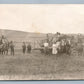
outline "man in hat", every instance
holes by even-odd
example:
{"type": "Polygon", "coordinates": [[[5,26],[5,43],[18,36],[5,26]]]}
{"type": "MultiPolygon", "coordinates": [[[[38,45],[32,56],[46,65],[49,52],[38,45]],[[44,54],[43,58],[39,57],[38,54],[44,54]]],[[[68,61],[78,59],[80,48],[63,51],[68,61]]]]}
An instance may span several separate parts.
{"type": "Polygon", "coordinates": [[[29,42],[27,46],[27,53],[31,53],[31,48],[32,50],[31,46],[31,43],[29,42]]]}
{"type": "Polygon", "coordinates": [[[13,41],[11,41],[10,47],[11,51],[11,55],[13,55],[14,57],[15,52],[14,51],[14,47],[15,47],[13,43],[13,41]]]}
{"type": "Polygon", "coordinates": [[[22,47],[23,54],[25,54],[26,50],[26,45],[24,41],[22,47]]]}

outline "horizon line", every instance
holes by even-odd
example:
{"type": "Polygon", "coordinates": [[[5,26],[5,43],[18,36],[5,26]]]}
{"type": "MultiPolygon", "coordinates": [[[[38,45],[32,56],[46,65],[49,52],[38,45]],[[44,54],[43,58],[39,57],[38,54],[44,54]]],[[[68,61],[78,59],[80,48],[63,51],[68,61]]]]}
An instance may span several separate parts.
{"type": "Polygon", "coordinates": [[[62,34],[84,34],[84,33],[76,32],[78,33],[70,32],[59,32],[60,31],[54,32],[40,32],[28,31],[21,30],[9,29],[0,29],[0,30],[7,31],[14,31],[27,33],[31,33],[44,34],[56,34],[57,32],[61,33],[62,34]]]}

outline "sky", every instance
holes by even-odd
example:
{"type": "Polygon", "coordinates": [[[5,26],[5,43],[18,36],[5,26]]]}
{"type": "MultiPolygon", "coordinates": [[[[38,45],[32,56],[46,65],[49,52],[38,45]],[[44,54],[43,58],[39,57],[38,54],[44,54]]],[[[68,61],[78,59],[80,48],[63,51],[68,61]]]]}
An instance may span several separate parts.
{"type": "Polygon", "coordinates": [[[58,32],[65,33],[83,33],[84,35],[84,5],[82,4],[0,4],[0,29],[3,29],[16,30],[30,32],[47,33],[54,33],[58,32]]]}

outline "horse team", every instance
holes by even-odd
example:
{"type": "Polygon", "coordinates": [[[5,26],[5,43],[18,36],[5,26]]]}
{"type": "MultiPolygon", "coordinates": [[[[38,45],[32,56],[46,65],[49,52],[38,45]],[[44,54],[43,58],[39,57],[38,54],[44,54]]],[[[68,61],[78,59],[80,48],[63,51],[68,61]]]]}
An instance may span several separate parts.
{"type": "Polygon", "coordinates": [[[13,54],[14,56],[14,45],[12,41],[10,42],[2,43],[0,46],[0,54],[4,55],[4,54],[8,55],[9,48],[12,56],[13,54]]]}

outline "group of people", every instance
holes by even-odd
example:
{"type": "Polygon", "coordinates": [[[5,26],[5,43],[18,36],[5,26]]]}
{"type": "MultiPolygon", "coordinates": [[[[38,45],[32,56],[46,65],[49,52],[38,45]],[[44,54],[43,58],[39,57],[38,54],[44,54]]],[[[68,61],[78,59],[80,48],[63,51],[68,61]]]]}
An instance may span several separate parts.
{"type": "Polygon", "coordinates": [[[28,43],[27,47],[25,42],[24,41],[22,47],[23,54],[25,54],[27,50],[27,53],[31,53],[31,48],[32,50],[31,45],[32,44],[28,43]]]}
{"type": "MultiPolygon", "coordinates": [[[[25,54],[27,50],[27,53],[31,53],[31,45],[32,44],[28,43],[27,47],[26,44],[27,43],[23,42],[22,47],[22,53],[25,54]]],[[[15,51],[14,47],[15,47],[12,41],[10,45],[11,55],[14,55],[15,52],[14,49],[15,51]]]]}
{"type": "Polygon", "coordinates": [[[51,48],[51,51],[51,53],[54,55],[58,53],[65,53],[70,54],[70,51],[71,43],[69,39],[68,40],[64,39],[60,40],[53,42],[51,47],[50,49],[49,50],[49,43],[47,41],[43,43],[45,44],[43,45],[45,50],[44,50],[46,54],[50,53],[50,50],[51,48]]]}
{"type": "MultiPolygon", "coordinates": [[[[13,41],[12,41],[8,43],[4,43],[0,44],[0,54],[4,55],[5,53],[7,55],[10,50],[10,54],[14,56],[15,54],[15,46],[13,41]]],[[[31,43],[28,43],[27,47],[25,42],[23,42],[22,47],[22,53],[25,54],[27,50],[27,53],[31,53],[31,43]]]]}
{"type": "MultiPolygon", "coordinates": [[[[57,40],[53,42],[52,41],[51,47],[49,50],[50,45],[48,40],[47,40],[43,43],[44,51],[47,55],[48,54],[51,52],[52,54],[56,54],[60,52],[64,52],[69,53],[70,48],[71,44],[71,43],[69,39],[61,39],[60,41],[59,36],[60,36],[58,33],[58,40],[57,40]]],[[[3,35],[2,38],[0,42],[1,42],[0,45],[3,44],[2,48],[0,48],[0,51],[1,49],[2,53],[6,53],[4,52],[6,51],[8,55],[8,50],[10,49],[11,56],[12,55],[16,54],[15,53],[15,46],[13,42],[14,41],[12,41],[7,44],[5,41],[5,39],[3,35]]],[[[31,44],[29,41],[27,45],[26,44],[24,41],[22,44],[22,52],[24,55],[27,51],[27,53],[31,53],[32,47],[31,48],[31,44]]]]}

